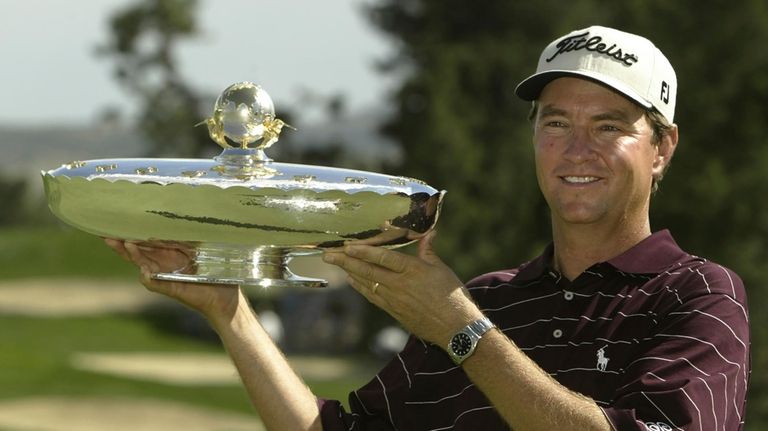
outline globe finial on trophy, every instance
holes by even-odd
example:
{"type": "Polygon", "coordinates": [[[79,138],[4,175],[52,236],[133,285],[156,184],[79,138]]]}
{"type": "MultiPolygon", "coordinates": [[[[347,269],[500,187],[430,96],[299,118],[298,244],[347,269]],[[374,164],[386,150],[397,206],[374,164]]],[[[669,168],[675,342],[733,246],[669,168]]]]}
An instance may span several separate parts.
{"type": "Polygon", "coordinates": [[[278,140],[280,132],[284,126],[293,128],[275,117],[275,111],[273,102],[269,94],[258,85],[248,82],[240,82],[229,86],[221,94],[215,102],[212,116],[199,124],[206,123],[211,138],[223,148],[231,148],[235,146],[245,149],[255,142],[259,141],[255,148],[262,150],[268,148],[278,140]]]}

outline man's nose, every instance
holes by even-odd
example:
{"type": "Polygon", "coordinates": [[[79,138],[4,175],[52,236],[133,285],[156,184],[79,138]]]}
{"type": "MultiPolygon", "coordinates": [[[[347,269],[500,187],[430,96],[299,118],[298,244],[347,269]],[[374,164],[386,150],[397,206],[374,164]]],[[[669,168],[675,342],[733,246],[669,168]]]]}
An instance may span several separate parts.
{"type": "Polygon", "coordinates": [[[568,139],[566,148],[563,154],[564,158],[574,163],[578,164],[598,159],[594,147],[594,141],[587,131],[584,130],[574,129],[568,139]]]}

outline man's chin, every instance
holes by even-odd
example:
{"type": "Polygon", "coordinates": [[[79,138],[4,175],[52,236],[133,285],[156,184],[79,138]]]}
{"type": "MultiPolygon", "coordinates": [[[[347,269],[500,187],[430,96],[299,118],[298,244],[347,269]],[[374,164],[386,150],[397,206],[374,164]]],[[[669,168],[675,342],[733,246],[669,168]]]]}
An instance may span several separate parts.
{"type": "Polygon", "coordinates": [[[577,225],[588,225],[597,223],[603,219],[604,213],[593,207],[580,206],[577,208],[565,208],[557,214],[557,218],[566,224],[577,225]]]}

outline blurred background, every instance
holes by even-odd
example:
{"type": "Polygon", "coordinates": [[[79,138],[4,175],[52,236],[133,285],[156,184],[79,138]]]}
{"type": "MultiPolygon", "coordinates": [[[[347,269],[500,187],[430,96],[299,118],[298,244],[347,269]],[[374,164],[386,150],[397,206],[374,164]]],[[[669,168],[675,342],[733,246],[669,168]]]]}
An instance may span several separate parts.
{"type": "MultiPolygon", "coordinates": [[[[98,239],[69,228],[49,215],[38,173],[73,160],[106,157],[210,157],[218,151],[203,128],[192,127],[208,115],[217,94],[231,83],[247,80],[261,84],[275,100],[278,116],[299,129],[285,133],[269,153],[275,160],[371,170],[414,177],[449,191],[439,227],[438,252],[465,279],[489,270],[513,266],[538,254],[549,240],[549,220],[533,174],[528,106],[513,95],[515,85],[534,70],[540,50],[555,37],[591,23],[613,26],[650,37],[674,63],[680,84],[676,118],[682,138],[673,164],[652,203],[652,229],[670,228],[683,249],[733,268],[746,281],[751,311],[753,362],[746,430],[768,429],[767,314],[759,312],[768,302],[764,276],[768,266],[768,47],[768,6],[761,0],[739,2],[642,0],[619,2],[591,0],[519,2],[489,0],[479,4],[452,0],[330,0],[322,2],[234,0],[81,0],[77,2],[0,0],[0,79],[0,410],[0,430],[168,429],[211,430],[259,429],[246,397],[213,334],[193,313],[142,290],[134,268],[118,259],[98,239]]],[[[301,274],[327,277],[334,287],[323,291],[289,290],[268,295],[252,291],[254,306],[299,371],[320,396],[345,400],[347,392],[366,382],[402,343],[403,334],[390,319],[355,295],[339,275],[313,259],[300,262],[301,274]]]]}

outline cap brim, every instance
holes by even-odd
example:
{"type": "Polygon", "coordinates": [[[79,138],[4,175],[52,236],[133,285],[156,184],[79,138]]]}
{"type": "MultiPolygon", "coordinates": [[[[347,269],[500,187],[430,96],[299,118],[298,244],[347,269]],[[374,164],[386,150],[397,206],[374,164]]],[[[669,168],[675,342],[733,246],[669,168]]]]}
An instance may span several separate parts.
{"type": "Polygon", "coordinates": [[[639,95],[633,90],[621,82],[608,76],[592,72],[584,71],[560,70],[550,70],[532,75],[521,82],[515,89],[515,94],[522,99],[528,101],[536,100],[545,86],[557,78],[566,77],[573,77],[584,78],[606,86],[616,91],[642,106],[649,109],[653,107],[651,103],[639,95]]]}

